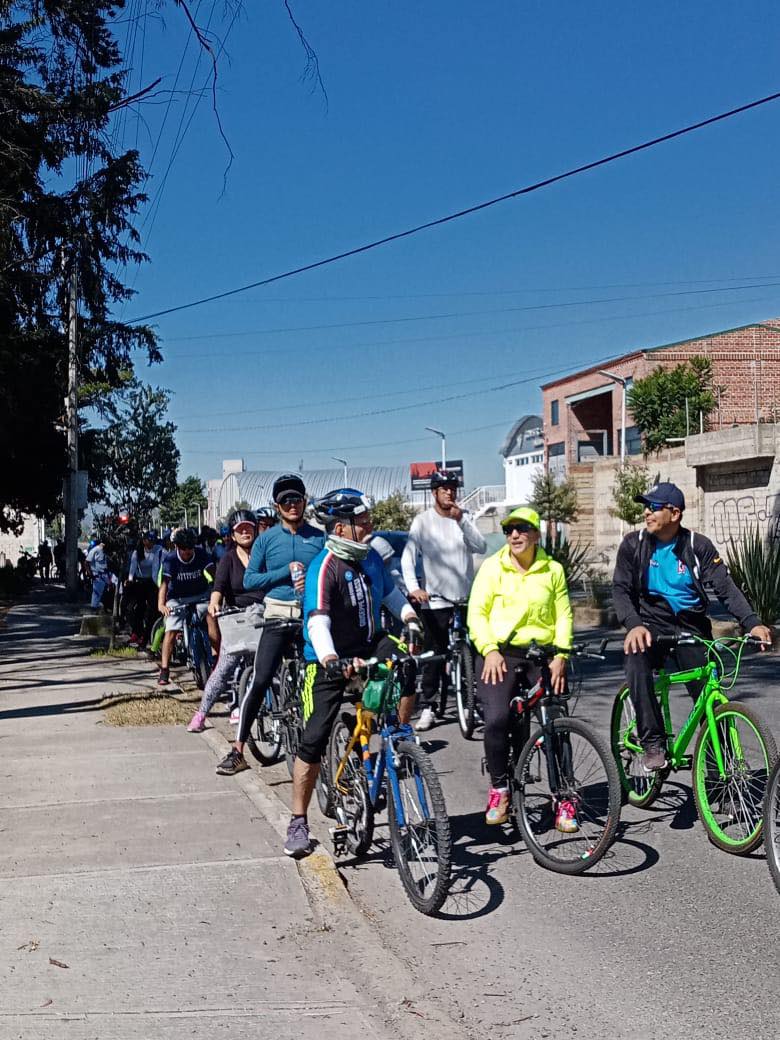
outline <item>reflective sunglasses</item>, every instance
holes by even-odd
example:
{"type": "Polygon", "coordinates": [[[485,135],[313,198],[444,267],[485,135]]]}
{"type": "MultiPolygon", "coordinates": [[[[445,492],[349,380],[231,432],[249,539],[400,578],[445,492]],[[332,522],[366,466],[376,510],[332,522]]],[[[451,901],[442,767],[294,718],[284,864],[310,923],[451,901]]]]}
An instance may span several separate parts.
{"type": "Polygon", "coordinates": [[[645,508],[649,509],[652,513],[656,513],[668,508],[676,508],[667,503],[661,503],[652,502],[648,503],[645,503],[645,508]]]}
{"type": "Polygon", "coordinates": [[[508,535],[514,532],[521,533],[529,533],[538,530],[531,523],[524,521],[517,521],[504,526],[504,533],[508,535]]]}
{"type": "Polygon", "coordinates": [[[278,504],[283,507],[287,507],[291,505],[302,503],[304,501],[304,497],[298,493],[289,493],[284,495],[278,500],[278,504]]]}

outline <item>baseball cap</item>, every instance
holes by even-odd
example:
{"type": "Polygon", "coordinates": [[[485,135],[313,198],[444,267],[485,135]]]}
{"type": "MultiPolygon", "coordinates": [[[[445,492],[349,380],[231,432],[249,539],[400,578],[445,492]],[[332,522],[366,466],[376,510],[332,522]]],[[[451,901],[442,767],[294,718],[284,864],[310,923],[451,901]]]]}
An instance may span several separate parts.
{"type": "Polygon", "coordinates": [[[501,522],[502,528],[514,522],[523,521],[532,525],[536,530],[540,530],[540,518],[537,512],[531,508],[523,506],[515,509],[506,516],[501,522]]]}
{"type": "Polygon", "coordinates": [[[685,511],[685,500],[683,492],[675,484],[668,482],[663,482],[652,486],[643,494],[634,496],[634,501],[646,505],[666,505],[674,507],[681,511],[685,511]]]}
{"type": "Polygon", "coordinates": [[[295,493],[305,497],[306,491],[304,483],[301,477],[297,474],[283,474],[275,480],[272,489],[272,499],[276,504],[286,493],[295,493]]]}

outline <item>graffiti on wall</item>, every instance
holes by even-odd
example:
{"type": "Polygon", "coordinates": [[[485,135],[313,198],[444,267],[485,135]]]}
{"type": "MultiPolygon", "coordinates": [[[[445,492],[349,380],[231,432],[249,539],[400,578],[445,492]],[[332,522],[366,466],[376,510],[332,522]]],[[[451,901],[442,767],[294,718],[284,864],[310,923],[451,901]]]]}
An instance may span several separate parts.
{"type": "Polygon", "coordinates": [[[712,523],[716,544],[726,543],[731,538],[735,539],[757,528],[772,540],[780,541],[780,494],[773,494],[758,496],[748,494],[718,499],[712,504],[711,511],[712,523]]]}

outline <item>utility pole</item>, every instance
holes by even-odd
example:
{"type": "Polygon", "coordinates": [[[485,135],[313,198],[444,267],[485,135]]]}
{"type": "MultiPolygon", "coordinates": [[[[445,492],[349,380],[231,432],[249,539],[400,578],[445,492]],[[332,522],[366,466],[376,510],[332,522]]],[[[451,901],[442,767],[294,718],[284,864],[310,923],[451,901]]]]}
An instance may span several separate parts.
{"type": "Polygon", "coordinates": [[[429,427],[425,427],[426,430],[435,434],[441,438],[441,468],[442,472],[446,471],[446,435],[444,432],[434,428],[429,427]]]}
{"type": "Polygon", "coordinates": [[[68,311],[68,382],[66,407],[68,469],[65,485],[65,541],[66,587],[69,600],[77,600],[79,591],[78,572],[78,542],[79,528],[78,475],[79,463],[78,440],[78,358],[77,354],[78,278],[75,254],[72,261],[68,311]]]}

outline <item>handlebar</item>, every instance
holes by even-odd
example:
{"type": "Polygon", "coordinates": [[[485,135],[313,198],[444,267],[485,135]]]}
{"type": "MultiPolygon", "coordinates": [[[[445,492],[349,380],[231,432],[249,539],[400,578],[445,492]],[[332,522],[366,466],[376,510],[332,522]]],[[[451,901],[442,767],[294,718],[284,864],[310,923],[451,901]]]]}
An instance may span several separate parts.
{"type": "Polygon", "coordinates": [[[465,599],[453,600],[446,596],[438,592],[427,590],[429,597],[442,600],[454,607],[466,608],[468,604],[468,598],[465,599]]]}
{"type": "MultiPolygon", "coordinates": [[[[370,678],[373,671],[377,675],[387,675],[399,665],[409,662],[424,664],[446,661],[446,654],[436,654],[432,651],[428,651],[421,654],[402,654],[394,655],[390,658],[381,658],[373,657],[365,660],[362,666],[354,671],[361,677],[370,678]]],[[[324,667],[329,676],[336,677],[340,675],[348,668],[353,668],[354,656],[331,661],[324,667]]]]}
{"type": "Polygon", "coordinates": [[[511,648],[514,650],[520,649],[527,660],[536,663],[548,662],[558,655],[588,659],[605,660],[604,651],[609,640],[606,638],[601,640],[596,651],[591,650],[588,643],[577,643],[568,648],[559,647],[551,644],[541,645],[533,641],[526,648],[511,648]]]}

